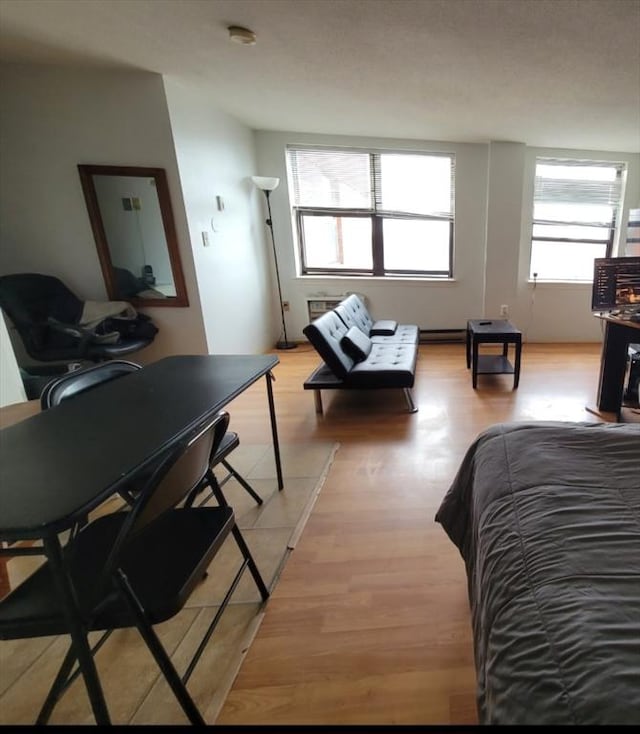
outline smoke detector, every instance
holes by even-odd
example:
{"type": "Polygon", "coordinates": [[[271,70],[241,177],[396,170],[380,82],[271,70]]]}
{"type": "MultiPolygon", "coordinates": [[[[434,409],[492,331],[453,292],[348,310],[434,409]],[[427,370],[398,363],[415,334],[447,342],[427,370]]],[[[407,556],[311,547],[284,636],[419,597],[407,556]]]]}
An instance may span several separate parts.
{"type": "Polygon", "coordinates": [[[229,26],[228,28],[230,40],[243,45],[254,45],[256,42],[256,34],[249,29],[238,26],[229,26]]]}

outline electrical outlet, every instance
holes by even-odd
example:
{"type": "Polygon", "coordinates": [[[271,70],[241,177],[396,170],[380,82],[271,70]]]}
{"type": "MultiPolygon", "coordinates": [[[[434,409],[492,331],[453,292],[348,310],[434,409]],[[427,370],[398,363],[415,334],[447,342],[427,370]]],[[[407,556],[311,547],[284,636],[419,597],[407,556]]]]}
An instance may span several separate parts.
{"type": "Polygon", "coordinates": [[[289,301],[283,301],[282,303],[283,309],[284,311],[288,311],[290,310],[290,306],[289,301]]]}
{"type": "Polygon", "coordinates": [[[506,317],[508,316],[508,305],[506,304],[502,304],[500,308],[500,312],[501,316],[506,317]]]}

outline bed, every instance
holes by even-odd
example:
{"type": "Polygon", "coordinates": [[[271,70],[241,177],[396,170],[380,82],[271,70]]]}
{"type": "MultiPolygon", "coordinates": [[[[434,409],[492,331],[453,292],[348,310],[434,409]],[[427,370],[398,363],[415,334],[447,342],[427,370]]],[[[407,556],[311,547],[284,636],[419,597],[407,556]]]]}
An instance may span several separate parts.
{"type": "Polygon", "coordinates": [[[473,629],[479,722],[483,724],[640,724],[640,425],[548,422],[521,422],[494,425],[481,433],[469,448],[435,517],[460,551],[466,566],[473,629]]]}

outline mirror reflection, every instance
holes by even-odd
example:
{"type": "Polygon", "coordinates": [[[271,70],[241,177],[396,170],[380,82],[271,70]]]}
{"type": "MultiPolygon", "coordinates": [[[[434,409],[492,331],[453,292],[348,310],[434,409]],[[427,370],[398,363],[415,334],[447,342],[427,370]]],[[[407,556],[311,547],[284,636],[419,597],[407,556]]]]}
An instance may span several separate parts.
{"type": "Polygon", "coordinates": [[[179,257],[165,171],[161,169],[80,165],[79,169],[95,239],[110,300],[125,300],[138,305],[187,305],[186,293],[179,257]]]}

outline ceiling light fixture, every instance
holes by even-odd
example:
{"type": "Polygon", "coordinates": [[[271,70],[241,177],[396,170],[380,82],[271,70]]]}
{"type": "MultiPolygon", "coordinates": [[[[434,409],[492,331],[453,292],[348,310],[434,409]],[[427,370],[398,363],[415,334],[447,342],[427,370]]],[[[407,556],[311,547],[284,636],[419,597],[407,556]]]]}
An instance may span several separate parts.
{"type": "Polygon", "coordinates": [[[229,26],[228,28],[230,40],[243,45],[254,45],[256,42],[256,34],[249,29],[238,26],[229,26]]]}

